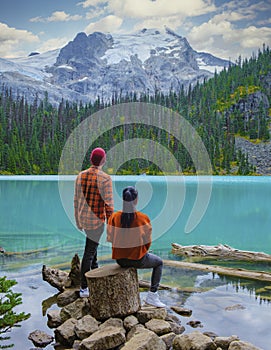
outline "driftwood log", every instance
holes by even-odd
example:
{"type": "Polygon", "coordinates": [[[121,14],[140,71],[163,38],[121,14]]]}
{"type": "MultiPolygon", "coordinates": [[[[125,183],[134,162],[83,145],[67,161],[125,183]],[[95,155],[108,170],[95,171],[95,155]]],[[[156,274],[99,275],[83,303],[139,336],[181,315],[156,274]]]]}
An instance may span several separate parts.
{"type": "Polygon", "coordinates": [[[201,245],[183,246],[176,243],[172,243],[172,253],[176,255],[184,257],[188,257],[190,261],[193,260],[193,261],[197,260],[210,259],[247,261],[258,262],[271,262],[271,255],[260,252],[247,251],[235,249],[229,246],[224,244],[220,244],[215,246],[201,245]]]}
{"type": "Polygon", "coordinates": [[[239,268],[232,268],[213,265],[209,265],[190,262],[180,261],[167,260],[163,260],[164,265],[171,267],[175,267],[179,268],[197,270],[216,273],[220,275],[232,276],[242,278],[261,281],[271,282],[271,273],[263,271],[258,271],[250,270],[239,268]]]}
{"type": "Polygon", "coordinates": [[[112,317],[120,317],[135,313],[140,309],[140,301],[137,270],[134,268],[122,268],[116,264],[109,264],[90,271],[85,274],[87,279],[89,291],[89,301],[92,316],[99,320],[106,319],[112,317]]]}

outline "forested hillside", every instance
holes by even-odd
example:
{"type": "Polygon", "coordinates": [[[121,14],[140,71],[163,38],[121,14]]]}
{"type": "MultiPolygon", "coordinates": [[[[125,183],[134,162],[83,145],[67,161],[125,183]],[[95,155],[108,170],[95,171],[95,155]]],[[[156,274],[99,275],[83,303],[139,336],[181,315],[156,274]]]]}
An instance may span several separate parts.
{"type": "MultiPolygon", "coordinates": [[[[235,150],[235,135],[247,138],[256,142],[263,142],[269,140],[271,72],[271,54],[268,47],[264,47],[257,54],[249,59],[240,60],[213,78],[186,91],[182,88],[179,92],[171,91],[166,95],[158,93],[154,96],[144,95],[138,97],[133,93],[124,97],[112,96],[111,103],[106,103],[101,99],[87,105],[72,103],[62,100],[57,108],[48,103],[48,96],[45,96],[43,101],[30,104],[22,97],[13,98],[14,93],[2,86],[0,98],[0,174],[57,174],[60,156],[64,145],[69,135],[77,125],[92,114],[106,107],[119,103],[140,101],[158,104],[175,110],[189,121],[201,137],[208,151],[214,174],[251,174],[254,170],[252,166],[248,164],[247,155],[235,150]]],[[[183,146],[174,138],[168,143],[169,135],[159,129],[147,127],[129,129],[129,138],[135,137],[149,138],[169,148],[178,160],[184,173],[192,175],[195,171],[192,161],[183,146]]],[[[118,173],[129,174],[138,174],[146,171],[150,174],[158,174],[159,170],[157,166],[145,160],[137,159],[123,165],[118,173]]],[[[108,151],[113,145],[113,139],[121,142],[127,134],[123,132],[123,126],[112,130],[99,139],[99,144],[108,151]]],[[[88,166],[87,156],[84,167],[88,166]]]]}

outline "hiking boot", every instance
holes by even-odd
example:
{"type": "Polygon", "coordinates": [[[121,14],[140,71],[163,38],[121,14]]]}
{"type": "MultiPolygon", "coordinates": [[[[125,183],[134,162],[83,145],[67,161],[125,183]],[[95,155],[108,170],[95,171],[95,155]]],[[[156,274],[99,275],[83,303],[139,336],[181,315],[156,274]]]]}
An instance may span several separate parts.
{"type": "Polygon", "coordinates": [[[153,292],[149,291],[146,299],[146,303],[153,306],[160,308],[166,307],[166,305],[160,301],[158,294],[158,292],[153,292]]]}
{"type": "Polygon", "coordinates": [[[81,287],[79,294],[81,298],[85,297],[89,297],[89,289],[87,288],[82,289],[81,287]]]}

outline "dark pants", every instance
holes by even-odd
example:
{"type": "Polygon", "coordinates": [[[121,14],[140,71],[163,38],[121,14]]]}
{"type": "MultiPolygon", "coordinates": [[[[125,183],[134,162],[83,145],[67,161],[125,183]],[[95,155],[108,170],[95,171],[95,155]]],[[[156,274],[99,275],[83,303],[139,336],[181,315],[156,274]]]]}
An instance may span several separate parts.
{"type": "Polygon", "coordinates": [[[118,264],[122,267],[134,267],[138,269],[153,268],[151,278],[151,284],[150,291],[155,293],[158,289],[162,274],[163,262],[161,258],[153,254],[149,253],[147,253],[144,257],[139,260],[122,259],[118,259],[116,260],[118,264]]]}
{"type": "Polygon", "coordinates": [[[81,288],[85,289],[86,287],[87,289],[87,281],[85,275],[86,272],[90,271],[90,269],[93,269],[98,268],[97,255],[97,250],[99,243],[100,238],[104,230],[104,225],[103,225],[97,229],[93,230],[85,230],[86,236],[85,248],[82,260],[81,267],[81,288]]]}

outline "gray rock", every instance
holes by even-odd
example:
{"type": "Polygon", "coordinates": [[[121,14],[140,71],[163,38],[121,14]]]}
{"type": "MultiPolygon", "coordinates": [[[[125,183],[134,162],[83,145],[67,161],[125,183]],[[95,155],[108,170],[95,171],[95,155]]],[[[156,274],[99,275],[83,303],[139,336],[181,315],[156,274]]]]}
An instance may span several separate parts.
{"type": "Polygon", "coordinates": [[[80,298],[66,306],[61,309],[60,313],[61,319],[63,322],[68,319],[71,318],[79,319],[88,314],[90,314],[90,310],[89,303],[87,298],[80,298]]]}
{"type": "Polygon", "coordinates": [[[227,350],[232,341],[239,341],[239,338],[237,336],[233,335],[229,337],[215,337],[214,342],[215,343],[217,347],[219,347],[223,350],[227,350]]]}
{"type": "Polygon", "coordinates": [[[136,316],[139,322],[143,324],[154,318],[161,319],[165,319],[167,315],[167,312],[165,308],[158,308],[151,306],[143,306],[136,314],[136,316]]]}
{"type": "Polygon", "coordinates": [[[166,349],[168,350],[171,349],[173,341],[176,336],[177,335],[173,332],[169,332],[171,333],[168,333],[159,337],[161,338],[159,339],[163,340],[166,345],[166,349]]]}
{"type": "MultiPolygon", "coordinates": [[[[81,344],[81,340],[75,340],[73,344],[73,345],[72,349],[75,350],[79,350],[80,344],[81,344]]],[[[59,350],[57,348],[54,350],[59,350]]]]}
{"type": "Polygon", "coordinates": [[[188,317],[192,315],[192,310],[190,309],[185,308],[177,306],[171,306],[171,309],[178,314],[183,316],[187,316],[188,317]]]}
{"type": "Polygon", "coordinates": [[[57,328],[55,330],[55,340],[61,344],[64,345],[72,346],[74,341],[76,338],[75,330],[75,326],[77,322],[77,320],[73,318],[70,318],[57,328]]]}
{"type": "Polygon", "coordinates": [[[139,323],[138,319],[133,315],[131,315],[125,318],[123,323],[124,327],[127,331],[130,331],[132,328],[133,327],[139,323]]]}
{"type": "Polygon", "coordinates": [[[62,324],[63,322],[60,315],[60,310],[49,310],[47,314],[47,324],[49,328],[56,328],[62,324]]]}
{"type": "Polygon", "coordinates": [[[87,316],[82,317],[76,324],[74,329],[77,337],[80,339],[84,339],[88,337],[99,329],[99,322],[94,318],[90,315],[85,315],[87,316]]]}
{"type": "Polygon", "coordinates": [[[176,335],[176,336],[173,341],[173,350],[192,350],[190,349],[197,350],[216,350],[217,347],[213,341],[208,337],[197,331],[196,331],[189,334],[176,335]]]}
{"type": "Polygon", "coordinates": [[[61,292],[63,292],[64,288],[64,286],[67,282],[69,278],[67,273],[68,272],[57,269],[55,269],[45,266],[47,265],[43,265],[42,272],[42,274],[43,280],[47,282],[51,285],[56,288],[61,292]]]}
{"type": "Polygon", "coordinates": [[[87,338],[82,341],[79,350],[106,350],[114,348],[124,343],[126,339],[125,338],[125,332],[124,328],[111,326],[109,326],[104,328],[97,331],[87,338]]]}
{"type": "Polygon", "coordinates": [[[187,322],[187,325],[191,326],[193,328],[203,327],[202,323],[200,322],[202,321],[196,320],[191,320],[187,322]]]}
{"type": "Polygon", "coordinates": [[[171,331],[176,334],[180,334],[184,333],[185,329],[185,327],[175,322],[172,322],[168,321],[171,327],[171,331]]]}
{"type": "Polygon", "coordinates": [[[136,325],[132,327],[130,331],[127,333],[126,337],[127,341],[131,339],[136,333],[146,330],[146,328],[141,324],[136,324],[136,325]]]}
{"type": "Polygon", "coordinates": [[[32,341],[34,345],[34,346],[42,348],[47,346],[49,344],[54,340],[54,337],[40,330],[35,330],[29,334],[28,339],[32,341]]]}
{"type": "Polygon", "coordinates": [[[248,342],[242,341],[233,341],[230,345],[228,349],[229,350],[263,350],[260,348],[255,346],[248,342]]]}
{"type": "Polygon", "coordinates": [[[166,350],[166,346],[165,342],[161,339],[153,332],[146,329],[138,329],[138,330],[130,340],[128,340],[122,348],[122,350],[166,350]]]}
{"type": "Polygon", "coordinates": [[[171,332],[171,326],[167,321],[159,319],[151,319],[150,321],[146,322],[145,327],[160,336],[171,332]]]}
{"type": "Polygon", "coordinates": [[[119,318],[109,318],[109,319],[102,323],[99,327],[100,331],[101,330],[109,326],[111,326],[123,328],[123,321],[119,318]]]}
{"type": "Polygon", "coordinates": [[[240,150],[244,154],[248,154],[248,160],[250,164],[256,167],[256,173],[263,175],[271,175],[271,141],[258,143],[256,144],[244,138],[239,137],[235,137],[235,146],[236,150],[240,150]]]}
{"type": "Polygon", "coordinates": [[[57,302],[58,306],[62,307],[67,305],[73,302],[77,299],[79,294],[79,290],[77,289],[67,289],[63,291],[65,292],[60,293],[57,297],[57,302]]]}

